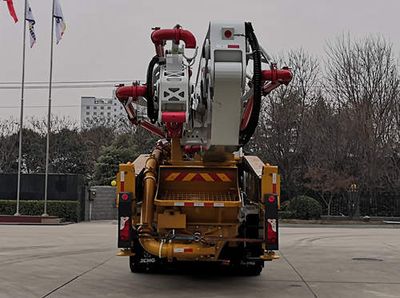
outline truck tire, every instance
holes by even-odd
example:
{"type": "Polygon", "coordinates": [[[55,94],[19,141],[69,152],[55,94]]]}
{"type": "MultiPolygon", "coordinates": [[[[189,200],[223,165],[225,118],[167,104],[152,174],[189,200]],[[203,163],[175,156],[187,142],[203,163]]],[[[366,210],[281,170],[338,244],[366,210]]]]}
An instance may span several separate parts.
{"type": "Polygon", "coordinates": [[[245,261],[243,260],[239,262],[233,262],[231,265],[231,272],[236,275],[241,276],[259,276],[262,271],[264,266],[263,261],[245,261]]]}
{"type": "Polygon", "coordinates": [[[255,261],[254,264],[251,264],[241,265],[239,271],[241,275],[248,276],[259,276],[263,269],[263,262],[261,261],[255,261]]]}

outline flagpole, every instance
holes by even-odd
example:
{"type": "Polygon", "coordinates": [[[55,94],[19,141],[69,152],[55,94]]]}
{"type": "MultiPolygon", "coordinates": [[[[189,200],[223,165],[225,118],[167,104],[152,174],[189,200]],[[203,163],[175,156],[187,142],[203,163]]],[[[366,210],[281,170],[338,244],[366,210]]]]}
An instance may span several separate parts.
{"type": "Polygon", "coordinates": [[[52,1],[51,25],[51,34],[50,57],[50,67],[49,84],[49,88],[48,111],[47,128],[46,151],[46,160],[45,183],[44,206],[44,212],[42,216],[48,216],[47,211],[48,188],[49,156],[50,135],[51,127],[51,113],[52,91],[52,85],[53,63],[53,56],[54,34],[54,18],[55,0],[52,1]]]}
{"type": "Polygon", "coordinates": [[[18,166],[17,189],[17,199],[16,210],[15,217],[20,215],[19,211],[20,207],[20,198],[21,178],[21,174],[22,152],[22,141],[23,119],[24,96],[25,84],[25,67],[26,45],[26,18],[27,4],[27,0],[25,0],[24,9],[24,16],[23,23],[24,21],[23,31],[23,40],[22,63],[22,68],[21,91],[21,99],[20,116],[19,135],[19,139],[18,162],[18,166]]]}

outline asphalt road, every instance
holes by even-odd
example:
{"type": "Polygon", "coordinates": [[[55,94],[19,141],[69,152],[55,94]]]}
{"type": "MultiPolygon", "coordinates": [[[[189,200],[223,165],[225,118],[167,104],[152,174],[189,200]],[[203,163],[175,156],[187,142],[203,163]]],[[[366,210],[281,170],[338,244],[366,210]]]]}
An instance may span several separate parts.
{"type": "Polygon", "coordinates": [[[395,228],[373,227],[292,226],[281,228],[281,259],[267,264],[261,275],[257,277],[234,276],[216,273],[211,269],[199,273],[196,268],[191,267],[184,269],[156,274],[132,274],[129,269],[127,257],[115,257],[115,238],[116,224],[111,222],[97,222],[58,226],[0,226],[0,297],[152,297],[186,297],[301,297],[400,297],[400,227],[395,228]]]}

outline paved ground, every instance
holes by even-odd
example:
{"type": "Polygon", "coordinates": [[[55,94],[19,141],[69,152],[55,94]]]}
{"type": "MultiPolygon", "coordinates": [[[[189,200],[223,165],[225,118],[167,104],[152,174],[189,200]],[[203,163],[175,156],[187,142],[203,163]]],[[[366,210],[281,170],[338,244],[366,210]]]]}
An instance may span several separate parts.
{"type": "Polygon", "coordinates": [[[295,226],[281,228],[281,260],[269,263],[259,277],[222,276],[208,272],[196,275],[192,268],[178,272],[149,275],[145,274],[133,274],[129,271],[127,259],[123,257],[115,257],[115,235],[116,225],[110,222],[97,222],[60,226],[0,226],[0,297],[152,297],[194,297],[353,297],[400,297],[400,228],[369,227],[295,226]]]}

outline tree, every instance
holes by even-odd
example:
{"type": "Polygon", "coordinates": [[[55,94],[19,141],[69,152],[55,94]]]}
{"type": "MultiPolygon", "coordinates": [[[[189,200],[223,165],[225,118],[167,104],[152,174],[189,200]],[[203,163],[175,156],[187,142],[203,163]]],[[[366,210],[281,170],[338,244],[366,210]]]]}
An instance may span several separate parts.
{"type": "Polygon", "coordinates": [[[331,216],[331,207],[333,200],[346,191],[350,184],[354,182],[353,168],[348,141],[346,138],[346,127],[343,123],[341,114],[336,111],[331,103],[321,96],[309,110],[305,118],[304,135],[304,142],[305,147],[303,149],[306,168],[304,175],[304,186],[316,193],[325,205],[327,206],[328,216],[331,216]]]}
{"type": "Polygon", "coordinates": [[[23,165],[22,169],[24,173],[29,173],[27,174],[36,173],[45,173],[45,156],[46,140],[45,136],[30,128],[25,128],[27,129],[23,129],[23,138],[22,155],[23,165]]]}
{"type": "Polygon", "coordinates": [[[99,185],[109,185],[112,180],[115,179],[116,174],[118,171],[118,167],[120,163],[133,162],[137,157],[140,153],[145,153],[144,148],[145,139],[140,138],[138,134],[121,134],[113,141],[111,145],[102,147],[99,157],[95,165],[94,178],[93,183],[99,185]]]}
{"type": "Polygon", "coordinates": [[[89,151],[86,143],[79,132],[75,129],[62,128],[51,136],[51,156],[50,163],[53,173],[59,173],[78,174],[87,175],[90,170],[90,164],[89,151]]]}
{"type": "Polygon", "coordinates": [[[400,99],[400,79],[398,69],[398,62],[394,57],[391,44],[381,37],[368,37],[362,40],[353,40],[348,36],[344,36],[329,45],[327,53],[328,58],[327,63],[326,80],[328,95],[336,104],[342,120],[345,125],[344,131],[349,149],[348,155],[353,173],[358,177],[360,189],[369,196],[376,196],[378,191],[391,187],[387,180],[394,178],[386,171],[391,168],[396,168],[397,159],[393,153],[399,147],[398,112],[398,103],[400,99]]]}
{"type": "Polygon", "coordinates": [[[0,122],[0,172],[5,173],[12,172],[16,172],[18,167],[18,123],[12,119],[8,119],[0,122]]]}
{"type": "Polygon", "coordinates": [[[332,203],[335,195],[342,193],[348,189],[354,178],[348,176],[344,173],[339,171],[326,168],[309,167],[304,177],[310,181],[305,183],[305,186],[315,192],[327,207],[327,215],[330,216],[332,203]]]}
{"type": "Polygon", "coordinates": [[[301,182],[304,169],[303,156],[301,150],[303,147],[304,118],[309,108],[313,103],[320,92],[319,87],[320,83],[318,78],[319,74],[319,64],[317,59],[307,54],[303,49],[296,51],[291,51],[282,60],[286,60],[288,65],[292,69],[293,77],[292,82],[286,87],[281,87],[268,96],[263,104],[258,128],[251,142],[247,147],[249,151],[258,155],[265,161],[278,165],[282,178],[282,189],[285,197],[293,197],[299,194],[302,190],[302,186],[301,182]]]}

